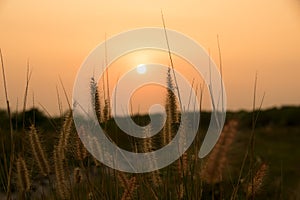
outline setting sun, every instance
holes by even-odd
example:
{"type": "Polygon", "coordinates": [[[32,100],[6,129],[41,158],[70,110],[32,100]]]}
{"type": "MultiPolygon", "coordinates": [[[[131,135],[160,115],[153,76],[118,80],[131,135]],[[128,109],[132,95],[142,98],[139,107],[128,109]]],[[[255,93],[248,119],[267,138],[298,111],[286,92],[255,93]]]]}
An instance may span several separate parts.
{"type": "Polygon", "coordinates": [[[145,64],[139,64],[136,69],[137,71],[137,73],[141,74],[145,74],[147,72],[147,68],[145,64]]]}

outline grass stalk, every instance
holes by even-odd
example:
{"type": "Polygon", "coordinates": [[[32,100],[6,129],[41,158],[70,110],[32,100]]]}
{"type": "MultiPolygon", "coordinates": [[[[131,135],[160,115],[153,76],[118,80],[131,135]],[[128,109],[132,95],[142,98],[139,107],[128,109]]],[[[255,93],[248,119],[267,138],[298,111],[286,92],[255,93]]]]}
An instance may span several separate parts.
{"type": "Polygon", "coordinates": [[[25,161],[23,157],[18,157],[16,160],[16,167],[17,173],[18,185],[19,191],[23,194],[27,191],[29,191],[31,183],[28,169],[25,161]]]}
{"type": "Polygon", "coordinates": [[[28,58],[27,63],[26,79],[25,89],[23,103],[23,122],[22,120],[23,128],[23,132],[25,129],[25,118],[26,118],[25,114],[27,102],[28,91],[30,79],[31,79],[32,71],[30,71],[30,67],[29,60],[28,58]]]}
{"type": "Polygon", "coordinates": [[[266,163],[262,163],[260,167],[255,174],[254,174],[250,184],[248,185],[247,190],[247,194],[248,198],[251,197],[251,199],[254,199],[255,195],[258,193],[261,188],[263,184],[263,182],[268,170],[268,165],[266,163]]]}
{"type": "Polygon", "coordinates": [[[172,55],[170,48],[167,32],[163,13],[161,10],[161,14],[163,26],[165,34],[166,43],[167,45],[169,58],[172,70],[172,71],[174,78],[175,86],[177,91],[179,103],[180,105],[181,112],[183,112],[183,108],[180,94],[179,87],[176,76],[173,62],[172,55]]]}
{"type": "Polygon", "coordinates": [[[13,131],[12,118],[10,108],[10,103],[9,103],[7,87],[6,81],[6,77],[4,64],[2,52],[0,47],[0,54],[2,71],[4,87],[6,101],[8,117],[9,119],[10,135],[11,139],[10,144],[11,149],[10,156],[10,160],[8,176],[7,185],[7,200],[9,200],[11,197],[11,188],[12,172],[14,160],[14,148],[15,150],[14,143],[14,138],[13,131]]]}
{"type": "Polygon", "coordinates": [[[43,176],[48,176],[50,173],[50,166],[48,162],[48,158],[46,156],[45,152],[43,148],[39,137],[36,129],[34,125],[31,125],[29,133],[29,139],[33,154],[34,157],[38,165],[40,172],[43,176]]]}
{"type": "Polygon", "coordinates": [[[257,114],[255,115],[256,88],[257,82],[257,75],[256,73],[254,85],[253,105],[252,125],[250,139],[247,145],[247,147],[241,166],[237,182],[236,186],[235,186],[230,199],[233,200],[235,200],[236,199],[238,190],[241,183],[242,176],[246,162],[247,159],[249,155],[249,153],[251,153],[250,158],[250,172],[251,184],[253,187],[253,182],[252,169],[253,167],[251,163],[255,159],[253,158],[254,154],[254,133],[257,121],[261,110],[265,95],[265,93],[264,93],[259,106],[257,114]]]}

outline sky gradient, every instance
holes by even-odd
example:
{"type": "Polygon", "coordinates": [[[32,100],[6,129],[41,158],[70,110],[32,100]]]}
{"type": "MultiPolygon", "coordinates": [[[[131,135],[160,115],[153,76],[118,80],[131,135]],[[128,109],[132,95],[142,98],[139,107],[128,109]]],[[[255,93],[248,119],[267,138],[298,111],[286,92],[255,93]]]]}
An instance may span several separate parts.
{"type": "MultiPolygon", "coordinates": [[[[44,1],[30,0],[26,1],[6,0],[0,0],[0,47],[4,56],[10,101],[13,108],[17,107],[17,99],[20,108],[23,101],[26,77],[26,65],[28,58],[33,72],[29,90],[28,106],[32,106],[32,96],[34,95],[36,105],[43,104],[51,114],[58,114],[58,108],[56,90],[57,85],[61,96],[64,96],[59,81],[60,76],[70,99],[72,94],[72,89],[76,74],[84,60],[93,49],[107,37],[114,35],[127,30],[143,27],[162,27],[160,10],[163,10],[167,28],[176,30],[191,37],[209,51],[214,61],[219,64],[218,53],[217,34],[220,38],[224,80],[227,92],[227,107],[232,110],[243,109],[251,109],[255,74],[258,73],[258,83],[257,92],[260,99],[265,91],[264,107],[287,105],[300,105],[300,99],[300,2],[296,0],[267,0],[239,1],[235,0],[221,1],[168,1],[139,1],[135,0],[117,1],[44,1]]],[[[2,76],[1,74],[0,89],[0,107],[4,109],[5,105],[2,76]]],[[[137,61],[132,61],[131,65],[135,65],[137,61]]],[[[64,100],[63,107],[68,108],[64,100]]]]}

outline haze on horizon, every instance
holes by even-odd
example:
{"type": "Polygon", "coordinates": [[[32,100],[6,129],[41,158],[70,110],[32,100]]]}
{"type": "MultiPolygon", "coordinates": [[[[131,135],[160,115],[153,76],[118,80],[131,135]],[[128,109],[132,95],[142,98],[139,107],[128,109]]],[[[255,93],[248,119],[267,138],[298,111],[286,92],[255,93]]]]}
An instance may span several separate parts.
{"type": "MultiPolygon", "coordinates": [[[[266,92],[263,107],[300,104],[299,80],[300,68],[300,2],[295,0],[260,1],[256,0],[247,2],[234,0],[224,1],[213,0],[209,1],[139,1],[135,0],[121,1],[69,1],[43,1],[29,0],[25,2],[13,0],[5,0],[0,2],[0,47],[3,54],[6,71],[10,104],[13,109],[18,105],[19,110],[22,106],[26,79],[26,67],[28,58],[33,73],[29,88],[28,107],[31,107],[34,94],[35,105],[41,104],[52,114],[58,114],[56,85],[59,89],[60,97],[63,98],[63,92],[59,82],[59,76],[63,82],[70,99],[71,99],[73,84],[77,73],[83,61],[93,49],[107,37],[132,29],[143,27],[162,27],[161,14],[160,14],[162,8],[165,17],[167,28],[175,30],[190,36],[210,52],[213,60],[219,65],[217,38],[219,34],[222,54],[223,75],[227,94],[227,106],[229,110],[246,109],[251,109],[255,74],[258,73],[257,101],[266,92]]],[[[133,67],[145,61],[151,62],[151,57],[148,59],[146,54],[144,60],[135,60],[133,56],[128,57],[124,65],[133,67]]],[[[2,74],[0,84],[0,108],[5,108],[2,74]]],[[[112,84],[119,75],[114,72],[111,76],[112,84]]],[[[137,105],[142,94],[136,94],[137,105]]],[[[67,109],[67,104],[64,99],[63,107],[67,109]]],[[[153,103],[153,98],[149,100],[146,104],[153,103]]]]}

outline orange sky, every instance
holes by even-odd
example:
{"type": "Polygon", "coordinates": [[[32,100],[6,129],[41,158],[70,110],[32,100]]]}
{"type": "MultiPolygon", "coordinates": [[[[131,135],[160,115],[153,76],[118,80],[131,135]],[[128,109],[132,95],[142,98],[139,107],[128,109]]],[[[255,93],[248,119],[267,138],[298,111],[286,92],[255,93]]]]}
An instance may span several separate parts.
{"type": "MultiPolygon", "coordinates": [[[[78,69],[91,50],[104,40],[106,32],[108,37],[124,31],[139,27],[162,26],[160,11],[163,9],[167,27],[183,33],[193,38],[204,47],[210,50],[213,59],[218,63],[218,56],[216,35],[219,34],[222,51],[224,80],[227,92],[227,104],[229,109],[251,108],[252,100],[252,92],[255,73],[258,72],[258,96],[260,97],[266,92],[264,107],[276,106],[290,104],[300,104],[300,83],[299,79],[300,71],[300,2],[296,0],[265,0],[239,1],[235,0],[221,1],[214,0],[206,1],[182,1],[172,0],[159,1],[155,0],[149,1],[128,0],[121,1],[45,1],[29,0],[25,1],[7,0],[0,0],[0,45],[4,58],[6,68],[11,106],[16,107],[17,98],[21,108],[25,86],[26,62],[29,57],[33,73],[29,93],[29,106],[32,105],[31,100],[34,92],[36,104],[40,103],[45,106],[50,113],[58,113],[58,109],[56,97],[56,85],[59,85],[59,75],[63,81],[68,93],[71,98],[73,84],[78,69]]],[[[0,90],[0,107],[5,107],[2,76],[1,75],[0,90]]],[[[64,94],[59,86],[60,94],[64,94]]],[[[64,101],[64,108],[68,106],[64,101]]]]}

